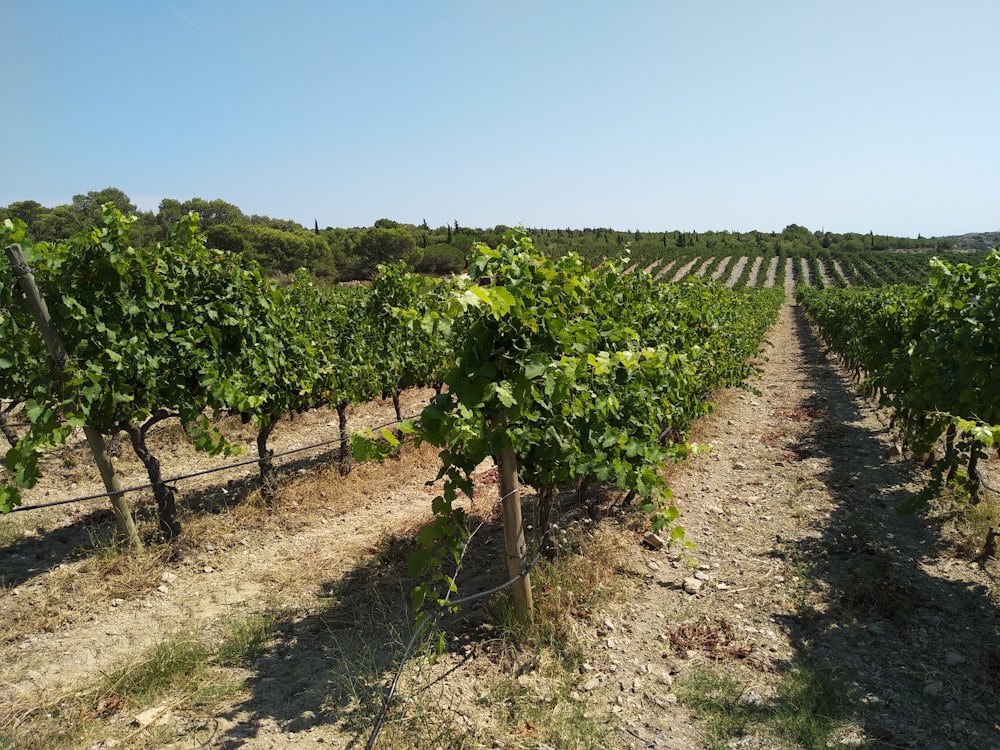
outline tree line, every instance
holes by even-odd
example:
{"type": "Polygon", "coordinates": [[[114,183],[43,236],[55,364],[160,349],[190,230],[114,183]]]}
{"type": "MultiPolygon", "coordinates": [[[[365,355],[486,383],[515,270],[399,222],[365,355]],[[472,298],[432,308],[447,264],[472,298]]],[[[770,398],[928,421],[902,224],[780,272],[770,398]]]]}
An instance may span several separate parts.
{"type": "MultiPolygon", "coordinates": [[[[16,201],[0,209],[0,219],[18,219],[26,223],[28,242],[67,240],[101,220],[101,206],[109,202],[125,215],[135,216],[130,239],[139,248],[167,240],[174,225],[190,212],[197,212],[209,247],[247,255],[273,274],[288,274],[304,266],[322,281],[372,279],[380,264],[403,262],[418,272],[441,275],[464,271],[467,255],[476,242],[497,246],[508,227],[474,228],[461,226],[457,220],[433,228],[423,219],[419,225],[381,218],[370,227],[320,228],[317,220],[311,228],[292,220],[245,214],[239,207],[221,199],[162,199],[156,211],[140,211],[124,191],[111,187],[73,196],[71,203],[48,208],[33,200],[16,201]]],[[[680,255],[812,255],[819,252],[842,254],[878,251],[913,251],[940,252],[953,249],[952,239],[905,238],[886,235],[814,231],[791,223],[780,232],[698,231],[679,230],[648,232],[597,227],[578,229],[527,229],[539,249],[555,258],[574,252],[594,264],[629,253],[634,260],[644,261],[680,255]]]]}

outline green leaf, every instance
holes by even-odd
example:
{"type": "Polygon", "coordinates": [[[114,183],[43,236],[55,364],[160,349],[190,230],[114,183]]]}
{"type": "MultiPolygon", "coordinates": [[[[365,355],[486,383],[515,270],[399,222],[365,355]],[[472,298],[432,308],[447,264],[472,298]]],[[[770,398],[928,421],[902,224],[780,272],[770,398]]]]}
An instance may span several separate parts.
{"type": "Polygon", "coordinates": [[[524,366],[524,375],[528,380],[532,380],[544,374],[548,368],[550,360],[542,354],[531,354],[524,366]]]}
{"type": "Polygon", "coordinates": [[[27,226],[23,220],[16,218],[6,218],[0,226],[0,235],[5,243],[14,243],[23,242],[27,226]]]}
{"type": "Polygon", "coordinates": [[[497,397],[505,407],[509,408],[513,406],[517,403],[509,384],[505,383],[495,384],[494,391],[497,397]]]}
{"type": "Polygon", "coordinates": [[[19,506],[21,502],[20,493],[17,487],[5,484],[0,484],[0,514],[6,514],[11,512],[15,507],[19,506]]]}
{"type": "Polygon", "coordinates": [[[411,605],[413,610],[419,612],[423,607],[427,594],[427,587],[424,585],[417,585],[411,591],[411,605]]]}

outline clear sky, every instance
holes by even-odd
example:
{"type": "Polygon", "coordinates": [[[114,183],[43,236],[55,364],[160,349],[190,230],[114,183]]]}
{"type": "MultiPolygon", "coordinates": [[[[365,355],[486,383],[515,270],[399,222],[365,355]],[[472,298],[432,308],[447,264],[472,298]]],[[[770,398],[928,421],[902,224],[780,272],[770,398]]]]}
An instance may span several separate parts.
{"type": "Polygon", "coordinates": [[[808,228],[928,237],[1000,229],[997,177],[1000,173],[1000,2],[988,0],[267,0],[0,0],[0,137],[0,206],[28,198],[49,206],[70,202],[73,195],[112,186],[125,191],[141,209],[156,209],[161,198],[221,198],[251,213],[324,226],[369,226],[377,219],[484,227],[519,224],[527,227],[770,231],[795,222],[808,228]]]}

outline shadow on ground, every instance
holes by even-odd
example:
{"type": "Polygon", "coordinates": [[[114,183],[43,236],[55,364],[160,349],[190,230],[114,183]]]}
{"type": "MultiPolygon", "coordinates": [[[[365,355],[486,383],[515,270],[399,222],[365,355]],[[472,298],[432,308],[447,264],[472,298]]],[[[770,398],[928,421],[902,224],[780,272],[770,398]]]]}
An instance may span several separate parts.
{"type": "Polygon", "coordinates": [[[848,690],[862,714],[858,717],[873,748],[1000,748],[997,708],[1000,703],[1000,645],[996,609],[988,595],[982,574],[969,575],[970,561],[948,558],[940,529],[924,516],[900,516],[896,510],[909,495],[904,483],[918,478],[914,463],[887,459],[886,444],[878,433],[863,424],[864,415],[849,383],[843,381],[796,307],[796,330],[805,356],[805,376],[816,390],[804,406],[816,415],[807,438],[793,449],[798,455],[828,459],[830,468],[820,477],[832,491],[837,507],[816,536],[783,547],[790,560],[804,566],[826,599],[823,607],[803,605],[798,614],[786,621],[799,661],[825,673],[848,690]]]}
{"type": "MultiPolygon", "coordinates": [[[[217,718],[221,728],[212,745],[234,750],[260,738],[270,737],[280,744],[283,738],[335,726],[343,734],[352,738],[347,748],[363,748],[383,702],[388,686],[412,636],[413,614],[409,606],[413,581],[408,572],[408,557],[416,546],[413,537],[388,537],[369,557],[339,580],[319,584],[319,610],[304,617],[288,616],[278,624],[278,638],[254,666],[256,676],[251,680],[252,696],[217,718]]],[[[502,525],[498,519],[490,519],[476,535],[480,543],[469,548],[459,580],[463,596],[504,583],[502,525]]],[[[451,652],[461,652],[468,641],[489,639],[477,626],[488,620],[485,600],[463,607],[459,614],[440,620],[451,652]]],[[[389,721],[399,717],[399,707],[407,702],[414,687],[404,680],[389,711],[389,721]]],[[[417,640],[415,655],[427,654],[427,636],[417,640]]],[[[421,684],[414,689],[433,690],[433,684],[421,684]]]]}
{"type": "MultiPolygon", "coordinates": [[[[8,517],[0,517],[0,522],[17,529],[14,540],[0,547],[0,589],[17,587],[65,563],[93,553],[94,549],[112,546],[116,533],[114,517],[104,498],[90,501],[91,506],[83,511],[77,503],[67,514],[63,524],[50,528],[39,526],[33,529],[29,514],[36,512],[35,505],[20,509],[8,517]]],[[[260,481],[255,467],[251,464],[245,468],[246,476],[184,492],[176,487],[178,508],[182,522],[193,516],[225,514],[258,495],[260,481]]],[[[139,532],[146,544],[160,544],[155,502],[149,489],[128,496],[139,532]]],[[[313,455],[286,459],[278,464],[278,480],[327,466],[339,466],[342,462],[339,447],[313,455]]],[[[189,540],[182,534],[175,542],[174,555],[182,555],[189,540]]]]}

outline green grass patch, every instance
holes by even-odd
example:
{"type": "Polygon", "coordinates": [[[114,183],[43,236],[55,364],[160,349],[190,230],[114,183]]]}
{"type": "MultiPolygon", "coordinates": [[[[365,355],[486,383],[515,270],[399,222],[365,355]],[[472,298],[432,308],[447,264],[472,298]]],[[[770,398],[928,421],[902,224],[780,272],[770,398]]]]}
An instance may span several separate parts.
{"type": "Polygon", "coordinates": [[[703,722],[713,748],[724,748],[730,739],[737,738],[748,734],[751,728],[759,719],[760,709],[744,700],[743,689],[736,679],[728,675],[706,670],[691,673],[678,685],[676,691],[679,701],[694,711],[696,716],[703,722]]]}
{"type": "Polygon", "coordinates": [[[113,695],[134,705],[143,706],[155,701],[166,694],[188,692],[208,671],[209,650],[202,641],[191,635],[182,633],[171,637],[151,648],[142,659],[122,665],[105,676],[101,691],[107,696],[113,695]]]}
{"type": "Polygon", "coordinates": [[[843,688],[825,673],[797,664],[780,679],[775,697],[766,699],[751,691],[733,676],[710,670],[697,671],[685,678],[677,687],[678,699],[692,710],[704,726],[712,748],[726,749],[734,739],[751,736],[768,743],[769,748],[801,748],[805,750],[825,750],[842,746],[836,739],[842,735],[850,720],[849,703],[843,688]]]}
{"type": "Polygon", "coordinates": [[[226,666],[234,666],[251,667],[263,652],[265,647],[278,630],[278,624],[284,614],[279,611],[265,611],[229,621],[226,625],[222,643],[219,647],[216,656],[219,663],[226,666]]]}

